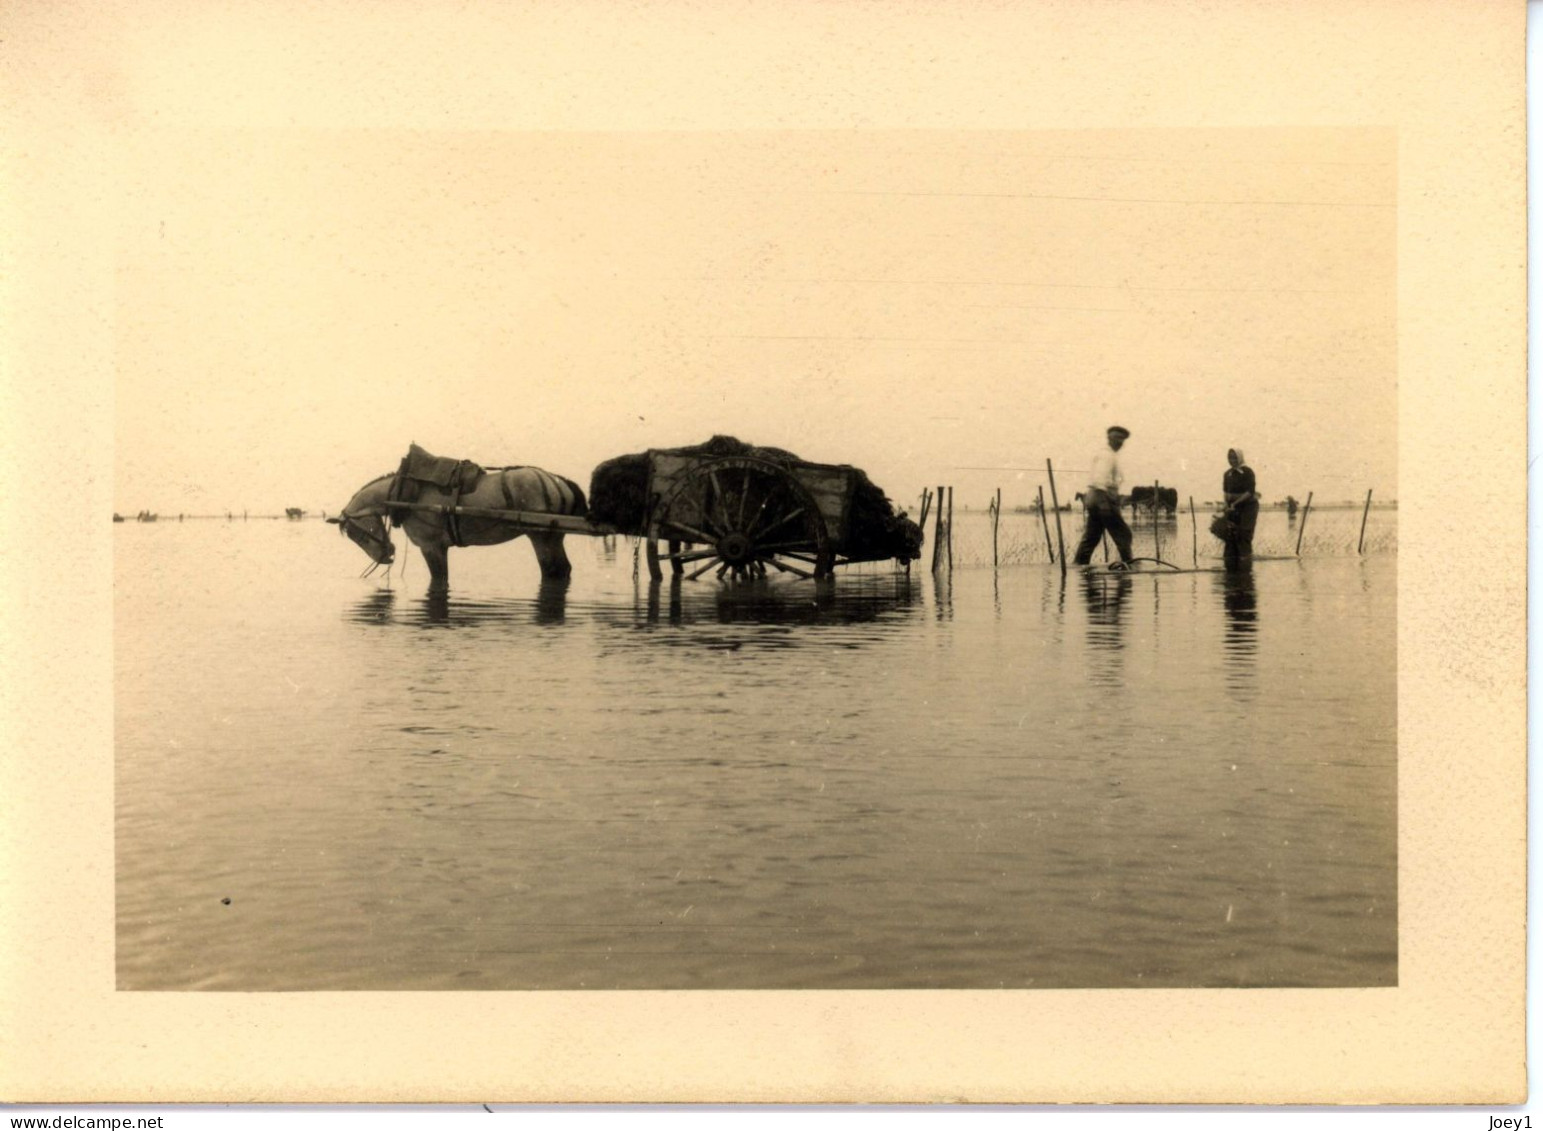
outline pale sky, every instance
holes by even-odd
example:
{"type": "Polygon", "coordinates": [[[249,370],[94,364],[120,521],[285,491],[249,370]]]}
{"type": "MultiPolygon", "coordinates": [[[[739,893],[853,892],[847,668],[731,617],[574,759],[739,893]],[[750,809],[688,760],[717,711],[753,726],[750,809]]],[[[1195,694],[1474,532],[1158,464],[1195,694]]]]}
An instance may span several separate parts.
{"type": "Polygon", "coordinates": [[[125,148],[118,261],[115,507],[123,513],[339,508],[363,481],[393,468],[409,443],[487,464],[534,463],[587,484],[593,466],[612,455],[703,441],[716,432],[862,468],[901,505],[913,506],[923,485],[954,484],[957,505],[981,505],[999,485],[1009,506],[1033,499],[1048,456],[1067,499],[1110,422],[1133,430],[1124,454],[1128,483],[1158,480],[1200,500],[1216,497],[1228,447],[1243,447],[1267,500],[1314,491],[1319,499],[1397,498],[1396,147],[1391,130],[1193,130],[1161,131],[767,131],[684,133],[349,131],[141,132],[125,148]]]}

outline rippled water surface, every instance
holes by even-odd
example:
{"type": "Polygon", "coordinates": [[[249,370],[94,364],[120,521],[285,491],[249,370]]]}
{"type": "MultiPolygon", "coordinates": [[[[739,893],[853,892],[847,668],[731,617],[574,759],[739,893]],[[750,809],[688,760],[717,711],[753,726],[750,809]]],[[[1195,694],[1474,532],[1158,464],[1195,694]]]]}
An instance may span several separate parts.
{"type": "Polygon", "coordinates": [[[630,545],[571,538],[572,584],[543,587],[526,543],[451,552],[452,597],[426,599],[427,572],[414,552],[389,591],[356,576],[366,559],[320,522],[166,522],[116,527],[118,980],[121,989],[430,989],[1291,986],[1393,985],[1396,981],[1395,554],[1259,561],[1249,582],[1210,572],[1116,579],[1039,564],[955,568],[949,581],[873,567],[822,587],[791,580],[751,587],[634,582],[630,545]]]}

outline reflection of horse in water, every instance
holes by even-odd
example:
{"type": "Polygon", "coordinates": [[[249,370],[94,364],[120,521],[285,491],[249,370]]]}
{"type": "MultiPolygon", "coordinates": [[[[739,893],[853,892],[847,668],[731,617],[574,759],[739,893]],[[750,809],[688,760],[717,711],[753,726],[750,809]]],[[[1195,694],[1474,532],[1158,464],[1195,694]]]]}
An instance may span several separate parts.
{"type": "Polygon", "coordinates": [[[358,603],[350,612],[349,619],[357,623],[372,625],[403,624],[411,626],[452,628],[539,625],[559,625],[565,622],[569,578],[542,580],[534,600],[516,599],[461,601],[452,600],[446,592],[432,590],[422,599],[398,604],[397,595],[389,589],[378,590],[358,603]]]}
{"type": "MultiPolygon", "coordinates": [[[[431,574],[430,592],[448,593],[448,551],[452,546],[495,545],[520,537],[524,530],[498,519],[392,507],[391,502],[403,500],[429,506],[454,506],[534,512],[582,517],[587,512],[583,491],[575,482],[534,467],[484,468],[427,457],[433,464],[408,463],[420,453],[416,450],[397,472],[376,478],[357,491],[333,522],[379,565],[391,565],[396,551],[388,532],[387,519],[401,527],[408,538],[422,552],[431,574]]],[[[534,531],[527,533],[545,579],[566,578],[572,572],[560,531],[534,531]]]]}

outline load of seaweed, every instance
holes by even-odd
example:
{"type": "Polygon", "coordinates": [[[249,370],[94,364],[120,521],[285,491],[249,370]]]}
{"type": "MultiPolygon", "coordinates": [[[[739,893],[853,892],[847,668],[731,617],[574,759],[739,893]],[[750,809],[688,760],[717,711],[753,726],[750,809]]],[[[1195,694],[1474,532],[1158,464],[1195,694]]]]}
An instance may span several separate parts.
{"type": "MultiPolygon", "coordinates": [[[[920,528],[902,513],[897,514],[889,498],[858,468],[843,553],[852,560],[919,559],[922,536],[920,528]]],[[[626,534],[645,534],[649,457],[647,452],[620,456],[603,462],[593,470],[589,495],[589,518],[596,523],[613,525],[626,534]]],[[[752,456],[786,466],[805,462],[795,454],[779,448],[753,446],[730,436],[718,435],[701,444],[665,450],[671,454],[707,457],[752,456]]]]}

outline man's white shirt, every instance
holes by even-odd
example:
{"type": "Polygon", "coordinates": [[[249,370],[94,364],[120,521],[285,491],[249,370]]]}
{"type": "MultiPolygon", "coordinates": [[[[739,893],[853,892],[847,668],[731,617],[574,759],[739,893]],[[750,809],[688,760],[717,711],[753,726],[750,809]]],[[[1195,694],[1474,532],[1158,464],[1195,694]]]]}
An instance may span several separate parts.
{"type": "Polygon", "coordinates": [[[1118,498],[1123,481],[1123,477],[1119,463],[1118,453],[1110,448],[1106,447],[1094,456],[1089,474],[1088,483],[1090,488],[1103,491],[1114,497],[1118,498]]]}

